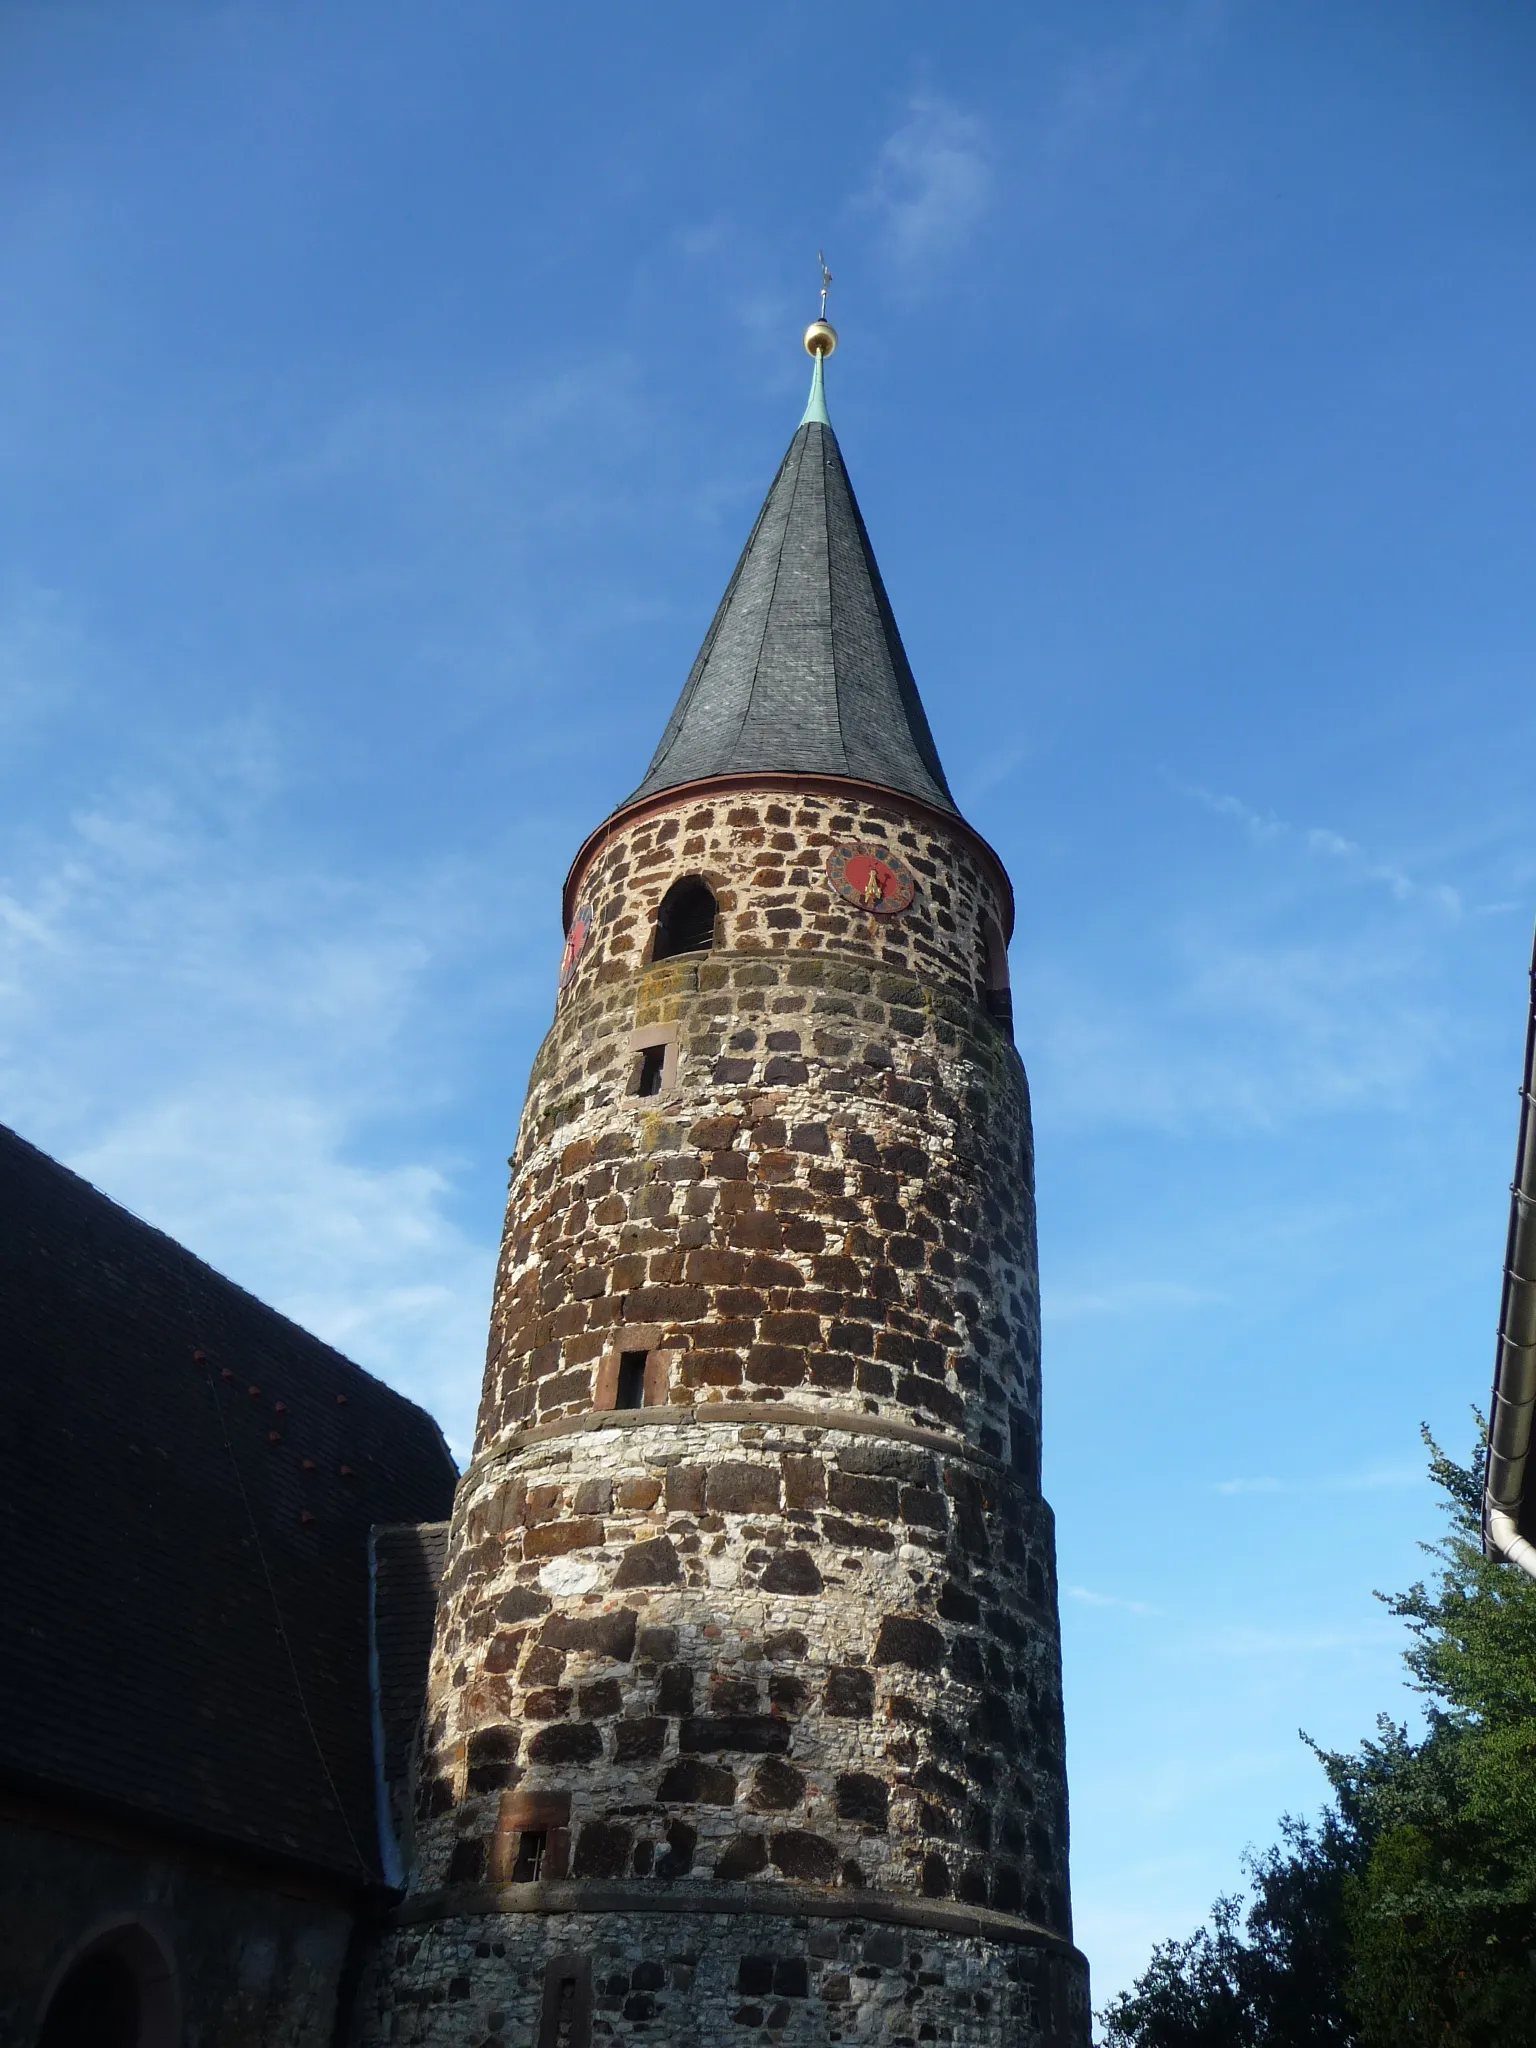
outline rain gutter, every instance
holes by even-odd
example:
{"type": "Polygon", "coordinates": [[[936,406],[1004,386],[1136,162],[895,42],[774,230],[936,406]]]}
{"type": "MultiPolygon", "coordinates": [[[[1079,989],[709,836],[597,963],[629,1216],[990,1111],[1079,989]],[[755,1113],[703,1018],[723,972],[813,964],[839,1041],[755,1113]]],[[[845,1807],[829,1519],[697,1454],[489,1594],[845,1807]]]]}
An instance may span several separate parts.
{"type": "Polygon", "coordinates": [[[1536,1090],[1536,949],[1533,945],[1530,1003],[1520,1098],[1520,1118],[1503,1279],[1485,1475],[1483,1538],[1485,1555],[1505,1558],[1536,1578],[1536,1546],[1521,1530],[1536,1523],[1536,1488],[1526,1497],[1536,1399],[1536,1118],[1533,1114],[1533,1094],[1536,1090]]]}

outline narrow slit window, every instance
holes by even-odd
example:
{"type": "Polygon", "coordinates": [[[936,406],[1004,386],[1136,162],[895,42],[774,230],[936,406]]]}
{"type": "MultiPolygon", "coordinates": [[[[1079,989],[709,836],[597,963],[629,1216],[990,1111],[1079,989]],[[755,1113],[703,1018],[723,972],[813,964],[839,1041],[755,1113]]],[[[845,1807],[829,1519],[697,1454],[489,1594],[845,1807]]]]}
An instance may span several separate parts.
{"type": "Polygon", "coordinates": [[[543,1871],[548,1844],[548,1831],[543,1829],[532,1830],[527,1829],[520,1831],[517,1852],[511,1872],[511,1881],[517,1883],[532,1883],[540,1881],[543,1871]]]}
{"type": "Polygon", "coordinates": [[[644,1351],[629,1351],[621,1354],[618,1377],[615,1407],[619,1409],[636,1409],[645,1406],[645,1379],[648,1354],[644,1351]]]}
{"type": "Polygon", "coordinates": [[[592,2028],[591,1960],[587,1957],[563,1956],[552,1959],[546,1969],[541,2018],[537,2048],[589,2048],[592,2028]]]}
{"type": "Polygon", "coordinates": [[[574,2037],[575,2027],[576,1981],[572,1976],[560,1979],[554,2002],[553,2029],[556,2048],[568,2048],[574,2037]]]}
{"type": "Polygon", "coordinates": [[[547,2020],[549,2024],[549,2039],[554,2048],[572,2048],[575,2041],[575,1977],[562,1975],[549,1989],[547,2020]]]}
{"type": "Polygon", "coordinates": [[[642,1048],[636,1092],[639,1096],[656,1096],[662,1092],[663,1077],[666,1049],[665,1045],[655,1045],[642,1048]]]}

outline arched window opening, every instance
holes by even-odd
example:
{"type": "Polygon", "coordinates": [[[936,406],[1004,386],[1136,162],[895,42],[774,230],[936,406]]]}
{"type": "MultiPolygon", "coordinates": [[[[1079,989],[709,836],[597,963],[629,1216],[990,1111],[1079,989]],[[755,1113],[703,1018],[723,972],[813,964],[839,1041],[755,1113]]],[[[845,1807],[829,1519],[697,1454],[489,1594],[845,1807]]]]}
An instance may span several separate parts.
{"type": "Polygon", "coordinates": [[[994,919],[987,917],[983,922],[981,941],[981,973],[983,1002],[990,1015],[1012,1031],[1013,1011],[1006,946],[1000,928],[994,919]]]}
{"type": "Polygon", "coordinates": [[[708,950],[713,946],[717,911],[716,900],[707,883],[698,877],[688,877],[675,882],[664,897],[658,911],[652,959],[657,962],[685,954],[708,950]]]}
{"type": "Polygon", "coordinates": [[[159,1944],[143,1926],[128,1923],[95,1938],[68,1964],[48,2000],[37,2037],[37,2048],[173,2048],[179,2033],[177,1995],[172,1967],[159,1944]]]}

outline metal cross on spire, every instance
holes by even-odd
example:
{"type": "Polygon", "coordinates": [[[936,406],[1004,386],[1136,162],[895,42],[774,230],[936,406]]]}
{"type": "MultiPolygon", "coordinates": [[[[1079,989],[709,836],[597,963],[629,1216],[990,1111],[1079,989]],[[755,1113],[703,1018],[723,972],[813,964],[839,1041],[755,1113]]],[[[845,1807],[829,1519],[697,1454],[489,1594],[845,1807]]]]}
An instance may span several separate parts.
{"type": "Polygon", "coordinates": [[[815,359],[811,395],[803,424],[808,420],[828,424],[822,385],[822,369],[824,358],[836,348],[838,336],[826,317],[827,298],[833,279],[822,251],[818,250],[818,261],[822,278],[820,315],[807,329],[804,336],[804,347],[815,359]]]}

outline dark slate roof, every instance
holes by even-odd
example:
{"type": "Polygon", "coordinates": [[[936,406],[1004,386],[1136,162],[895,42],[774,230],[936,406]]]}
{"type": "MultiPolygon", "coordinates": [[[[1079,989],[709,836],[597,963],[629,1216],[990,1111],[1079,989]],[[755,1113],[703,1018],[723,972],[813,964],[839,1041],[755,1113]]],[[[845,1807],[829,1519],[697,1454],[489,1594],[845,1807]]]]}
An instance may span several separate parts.
{"type": "Polygon", "coordinates": [[[417,1736],[425,1701],[430,1652],[449,1526],[447,1521],[384,1527],[374,1530],[373,1631],[377,1719],[375,1735],[389,1823],[396,1848],[408,1842],[417,1736]]]}
{"type": "Polygon", "coordinates": [[[707,634],[645,778],[626,804],[701,778],[766,771],[830,774],[872,783],[951,811],[954,804],[834,432],[819,419],[808,418],[796,432],[707,634]]]}
{"type": "Polygon", "coordinates": [[[450,1509],[456,1473],[438,1429],[426,1414],[0,1126],[0,1545],[6,1576],[0,1607],[0,1774],[15,1784],[362,1881],[380,1878],[368,1654],[370,1524],[441,1517],[450,1509]]]}

